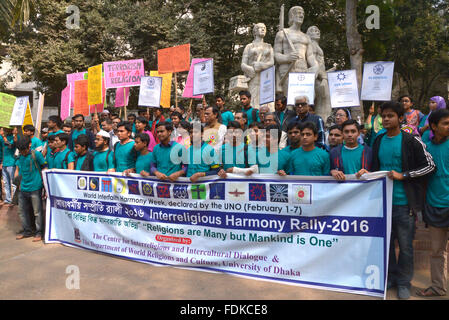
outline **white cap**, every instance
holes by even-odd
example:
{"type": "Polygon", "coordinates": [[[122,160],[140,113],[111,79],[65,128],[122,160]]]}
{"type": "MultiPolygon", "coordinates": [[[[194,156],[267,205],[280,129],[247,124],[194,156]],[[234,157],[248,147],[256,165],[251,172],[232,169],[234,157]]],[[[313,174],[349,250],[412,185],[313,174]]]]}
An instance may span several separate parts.
{"type": "Polygon", "coordinates": [[[104,109],[101,113],[109,114],[110,112],[106,109],[104,109]]]}
{"type": "Polygon", "coordinates": [[[110,138],[110,134],[103,130],[101,130],[96,134],[99,135],[103,137],[111,139],[110,138]]]}

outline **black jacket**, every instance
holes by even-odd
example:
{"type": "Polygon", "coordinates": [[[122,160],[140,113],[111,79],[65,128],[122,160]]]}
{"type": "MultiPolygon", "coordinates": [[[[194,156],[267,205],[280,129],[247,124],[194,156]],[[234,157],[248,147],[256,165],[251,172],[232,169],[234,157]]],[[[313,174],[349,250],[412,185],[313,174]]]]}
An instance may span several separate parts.
{"type": "MultiPolygon", "coordinates": [[[[421,211],[424,204],[428,175],[434,172],[436,167],[432,157],[426,150],[425,144],[417,137],[403,131],[402,132],[403,137],[402,142],[402,173],[405,173],[404,187],[410,207],[414,212],[421,211]]],[[[376,138],[373,145],[372,171],[379,171],[380,167],[379,152],[381,140],[386,133],[384,133],[376,138]]]]}

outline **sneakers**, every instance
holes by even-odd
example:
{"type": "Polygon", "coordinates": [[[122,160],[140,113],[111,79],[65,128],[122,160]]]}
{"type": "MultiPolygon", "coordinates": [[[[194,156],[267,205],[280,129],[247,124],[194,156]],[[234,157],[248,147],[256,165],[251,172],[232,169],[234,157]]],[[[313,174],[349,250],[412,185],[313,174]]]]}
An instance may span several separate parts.
{"type": "Polygon", "coordinates": [[[398,286],[397,292],[399,300],[400,299],[405,300],[410,298],[410,291],[408,287],[404,286],[398,286]]]}

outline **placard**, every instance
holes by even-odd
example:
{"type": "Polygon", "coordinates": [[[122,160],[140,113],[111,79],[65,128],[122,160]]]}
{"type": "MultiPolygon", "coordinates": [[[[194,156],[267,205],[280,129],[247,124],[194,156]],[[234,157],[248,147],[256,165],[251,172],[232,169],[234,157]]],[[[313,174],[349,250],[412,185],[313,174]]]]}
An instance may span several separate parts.
{"type": "Polygon", "coordinates": [[[301,96],[307,96],[309,100],[309,104],[313,105],[315,97],[315,73],[289,73],[289,77],[287,99],[287,105],[295,105],[295,98],[301,96]]]}
{"type": "Polygon", "coordinates": [[[87,116],[89,115],[88,94],[88,80],[78,80],[80,81],[75,81],[75,92],[74,111],[74,115],[79,114],[83,114],[81,115],[87,116]]]}
{"type": "Polygon", "coordinates": [[[275,101],[275,66],[273,66],[269,68],[264,70],[260,73],[260,95],[259,104],[261,105],[270,103],[275,101]]]}
{"type": "Polygon", "coordinates": [[[213,63],[213,59],[208,59],[208,60],[194,64],[193,83],[193,95],[197,96],[198,95],[203,95],[209,93],[214,93],[214,84],[213,63]]]}
{"type": "Polygon", "coordinates": [[[330,95],[331,104],[332,108],[349,107],[356,107],[360,106],[360,102],[359,95],[357,77],[355,70],[347,70],[343,71],[329,72],[328,75],[328,79],[330,95]]]}
{"type": "Polygon", "coordinates": [[[70,93],[71,97],[70,99],[71,103],[70,108],[74,109],[74,99],[75,81],[84,80],[88,79],[87,78],[88,73],[86,70],[85,72],[81,72],[69,74],[66,75],[67,81],[67,86],[71,85],[70,86],[70,93]]]}
{"type": "Polygon", "coordinates": [[[102,69],[102,64],[96,66],[88,68],[88,104],[91,105],[101,104],[105,101],[103,100],[102,69]]]}
{"type": "Polygon", "coordinates": [[[157,71],[150,71],[150,76],[157,77],[162,77],[162,85],[161,100],[160,105],[164,108],[170,108],[171,91],[172,83],[172,78],[173,74],[171,73],[167,73],[161,74],[157,71]]]}
{"type": "Polygon", "coordinates": [[[27,110],[29,98],[28,96],[23,96],[25,97],[17,97],[15,101],[14,107],[11,116],[9,125],[12,126],[22,126],[23,122],[24,122],[25,114],[27,110]]]}
{"type": "Polygon", "coordinates": [[[158,59],[158,71],[160,74],[165,73],[173,73],[187,71],[189,70],[190,62],[190,44],[185,44],[183,45],[161,49],[157,51],[158,59]]]}
{"type": "Polygon", "coordinates": [[[123,107],[128,105],[129,99],[129,95],[130,89],[129,87],[126,87],[122,88],[116,88],[115,101],[115,107],[123,107]]]}
{"type": "Polygon", "coordinates": [[[16,99],[16,97],[12,95],[0,92],[0,127],[3,127],[10,128],[10,121],[11,117],[14,107],[16,99]]]}
{"type": "Polygon", "coordinates": [[[71,84],[69,84],[66,88],[62,90],[61,95],[61,108],[60,115],[62,122],[70,116],[71,94],[71,84]]]}
{"type": "Polygon", "coordinates": [[[139,95],[138,105],[146,107],[160,107],[161,94],[162,84],[162,77],[153,77],[142,77],[140,88],[139,95]]]}
{"type": "Polygon", "coordinates": [[[394,69],[394,62],[370,62],[364,64],[363,80],[362,85],[361,95],[361,99],[365,101],[391,101],[394,69]]]}
{"type": "Polygon", "coordinates": [[[111,88],[115,88],[135,86],[140,86],[141,79],[145,74],[144,67],[144,63],[143,59],[137,59],[133,60],[108,62],[104,62],[105,85],[106,89],[111,88]]]}
{"type": "Polygon", "coordinates": [[[193,66],[197,63],[206,61],[209,59],[201,58],[193,58],[192,61],[187,78],[186,84],[183,92],[182,97],[187,98],[198,99],[202,99],[204,95],[196,95],[198,96],[193,95],[193,79],[194,73],[193,66]]]}

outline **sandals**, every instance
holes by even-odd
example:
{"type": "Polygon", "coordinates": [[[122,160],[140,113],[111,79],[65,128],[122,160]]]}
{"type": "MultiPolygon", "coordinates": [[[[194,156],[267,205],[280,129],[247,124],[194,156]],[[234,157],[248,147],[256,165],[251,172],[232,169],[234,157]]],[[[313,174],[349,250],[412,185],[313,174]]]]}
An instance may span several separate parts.
{"type": "Polygon", "coordinates": [[[445,294],[439,294],[433,287],[428,287],[428,288],[421,290],[419,290],[415,293],[419,296],[424,297],[432,297],[441,296],[445,296],[445,294]]]}

